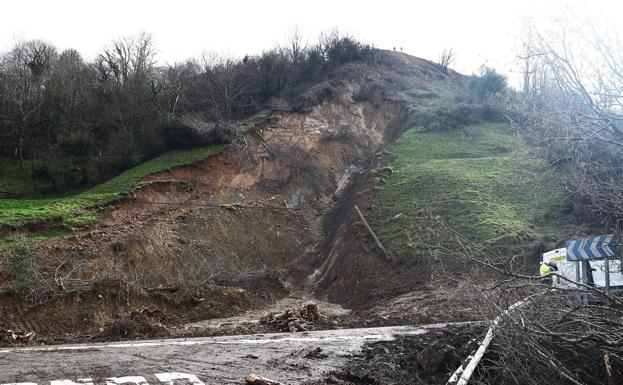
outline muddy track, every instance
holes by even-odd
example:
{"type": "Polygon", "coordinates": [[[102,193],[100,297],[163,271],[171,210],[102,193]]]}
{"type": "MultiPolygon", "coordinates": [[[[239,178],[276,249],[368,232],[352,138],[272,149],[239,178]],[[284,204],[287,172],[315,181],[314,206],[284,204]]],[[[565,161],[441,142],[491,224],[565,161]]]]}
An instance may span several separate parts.
{"type": "MultiPolygon", "coordinates": [[[[342,330],[301,333],[291,335],[273,334],[176,340],[153,340],[149,341],[48,347],[0,348],[0,383],[32,382],[44,385],[53,380],[73,380],[88,378],[90,383],[101,384],[112,377],[139,376],[125,379],[140,384],[159,384],[156,373],[184,373],[198,380],[193,384],[241,384],[246,375],[254,373],[288,384],[316,383],[333,383],[336,378],[347,384],[401,384],[414,383],[413,378],[438,380],[443,379],[448,369],[471,347],[466,343],[476,331],[468,325],[455,325],[438,324],[419,327],[404,327],[342,330]]],[[[442,383],[438,381],[424,382],[417,383],[442,383]]]]}

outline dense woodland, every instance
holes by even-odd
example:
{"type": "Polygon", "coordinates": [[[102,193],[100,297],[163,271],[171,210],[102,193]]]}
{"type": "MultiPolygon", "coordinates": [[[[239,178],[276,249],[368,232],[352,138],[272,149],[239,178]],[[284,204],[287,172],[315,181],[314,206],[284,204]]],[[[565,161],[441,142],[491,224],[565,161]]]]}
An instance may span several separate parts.
{"type": "Polygon", "coordinates": [[[60,51],[50,43],[40,40],[20,41],[8,52],[0,54],[0,161],[28,170],[34,187],[43,186],[54,192],[96,184],[141,161],[167,150],[224,141],[223,135],[214,134],[214,127],[220,123],[246,117],[260,110],[272,99],[277,97],[289,99],[323,77],[333,69],[347,62],[359,60],[373,62],[377,55],[377,50],[352,38],[334,32],[321,35],[316,45],[303,45],[300,34],[294,33],[287,43],[262,53],[237,59],[210,55],[171,65],[160,65],[156,62],[155,49],[150,36],[146,34],[114,41],[92,61],[87,61],[74,49],[60,51]],[[212,127],[203,131],[196,126],[212,127]],[[189,115],[196,124],[188,124],[189,115]]]}

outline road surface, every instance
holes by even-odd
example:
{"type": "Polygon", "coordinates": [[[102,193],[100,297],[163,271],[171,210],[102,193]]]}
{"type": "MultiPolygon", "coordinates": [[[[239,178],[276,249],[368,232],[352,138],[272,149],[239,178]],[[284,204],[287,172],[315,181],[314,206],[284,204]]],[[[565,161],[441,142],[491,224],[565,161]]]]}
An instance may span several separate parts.
{"type": "Polygon", "coordinates": [[[318,379],[346,364],[349,358],[360,353],[365,342],[391,341],[395,335],[424,334],[428,329],[445,327],[446,323],[416,327],[392,327],[319,331],[291,334],[267,334],[185,339],[140,341],[78,345],[43,346],[15,348],[0,348],[0,385],[20,383],[60,385],[90,384],[99,385],[160,385],[244,384],[243,377],[252,373],[290,384],[297,384],[314,379],[318,379]],[[317,348],[322,349],[316,357],[305,357],[309,352],[317,348]]]}

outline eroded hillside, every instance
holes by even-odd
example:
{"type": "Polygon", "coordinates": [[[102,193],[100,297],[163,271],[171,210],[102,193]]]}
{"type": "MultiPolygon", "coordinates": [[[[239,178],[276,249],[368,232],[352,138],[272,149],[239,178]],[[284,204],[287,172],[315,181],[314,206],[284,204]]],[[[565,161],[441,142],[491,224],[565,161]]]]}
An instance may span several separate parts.
{"type": "MultiPolygon", "coordinates": [[[[399,151],[409,151],[409,142],[402,141],[395,156],[390,151],[395,140],[427,108],[437,108],[440,99],[453,104],[465,91],[465,77],[426,61],[397,53],[384,53],[383,63],[375,66],[350,63],[333,72],[329,78],[298,97],[293,104],[274,102],[274,108],[238,124],[238,132],[226,150],[186,166],[177,167],[147,175],[133,192],[100,209],[84,207],[68,216],[97,214],[96,221],[65,236],[38,237],[47,224],[19,226],[4,230],[3,237],[46,238],[36,244],[37,268],[49,286],[26,295],[5,263],[0,277],[4,290],[0,302],[0,325],[37,332],[42,341],[69,340],[97,336],[113,319],[122,322],[130,311],[155,305],[162,313],[158,321],[164,328],[101,337],[106,338],[130,338],[147,335],[171,335],[170,326],[235,315],[250,309],[259,309],[285,296],[311,296],[365,310],[379,301],[418,291],[409,302],[409,307],[426,297],[417,296],[436,288],[430,261],[413,249],[404,249],[409,233],[417,237],[421,226],[435,227],[432,221],[421,222],[417,206],[424,194],[435,195],[436,188],[448,192],[443,168],[426,164],[414,165],[417,169],[412,179],[398,179],[407,167],[399,151]],[[353,208],[359,205],[390,250],[389,258],[380,254],[353,208]],[[422,182],[416,178],[431,178],[423,181],[430,191],[415,188],[422,182]]],[[[482,151],[521,156],[517,148],[505,148],[513,134],[469,129],[482,151]],[[499,148],[478,138],[503,134],[499,148]]],[[[525,242],[530,235],[512,227],[499,229],[513,242],[525,242]]],[[[468,204],[467,208],[487,225],[496,215],[479,206],[468,204]]],[[[458,197],[480,196],[479,185],[459,186],[458,197]]],[[[468,313],[415,318],[410,320],[465,319],[468,313]]],[[[517,213],[525,226],[532,226],[532,213],[517,213]]],[[[491,160],[496,167],[513,161],[503,158],[491,160]]],[[[462,167],[478,168],[478,160],[468,161],[462,167]]],[[[378,324],[384,310],[369,318],[378,324]]],[[[491,176],[486,174],[474,183],[487,183],[491,176]]],[[[514,226],[516,218],[498,217],[514,226]]],[[[441,143],[429,143],[428,150],[441,143]]],[[[496,194],[486,185],[487,194],[496,194]]],[[[10,245],[2,252],[11,253],[10,245]]],[[[360,322],[356,317],[346,322],[360,322]]]]}
{"type": "MultiPolygon", "coordinates": [[[[352,64],[342,68],[326,81],[317,85],[300,97],[297,108],[303,113],[274,110],[242,124],[241,134],[226,151],[195,164],[149,175],[130,196],[121,199],[100,211],[101,219],[64,237],[52,237],[36,245],[37,267],[56,288],[35,288],[26,299],[21,293],[6,289],[2,299],[1,323],[17,329],[32,329],[44,338],[93,334],[108,321],[124,311],[154,303],[176,316],[173,322],[180,323],[234,314],[284,296],[290,291],[310,289],[308,278],[318,260],[318,246],[327,231],[323,220],[356,174],[369,167],[375,156],[404,126],[406,98],[396,85],[405,82],[405,77],[388,68],[352,64]]],[[[44,223],[5,228],[4,239],[18,236],[35,237],[47,228],[44,223]]],[[[4,264],[2,279],[6,288],[19,288],[25,283],[16,281],[4,264]]],[[[72,215],[86,215],[94,209],[77,207],[72,215]]]]}

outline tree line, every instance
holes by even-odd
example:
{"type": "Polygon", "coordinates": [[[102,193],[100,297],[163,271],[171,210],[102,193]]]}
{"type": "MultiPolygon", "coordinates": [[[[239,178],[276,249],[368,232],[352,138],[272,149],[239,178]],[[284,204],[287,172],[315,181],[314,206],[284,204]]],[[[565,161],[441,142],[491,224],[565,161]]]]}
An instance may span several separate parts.
{"type": "Polygon", "coordinates": [[[87,61],[74,49],[59,51],[53,44],[40,40],[19,41],[11,50],[0,55],[0,158],[30,172],[34,186],[46,186],[56,192],[98,183],[137,163],[170,149],[207,144],[224,139],[206,135],[182,117],[189,116],[207,126],[244,118],[259,111],[274,97],[290,99],[344,63],[355,61],[373,62],[377,56],[376,48],[335,32],[323,33],[315,44],[306,45],[297,31],[283,44],[259,54],[235,58],[205,54],[201,57],[170,65],[157,65],[152,37],[144,33],[134,37],[115,40],[92,60],[87,61]]]}

